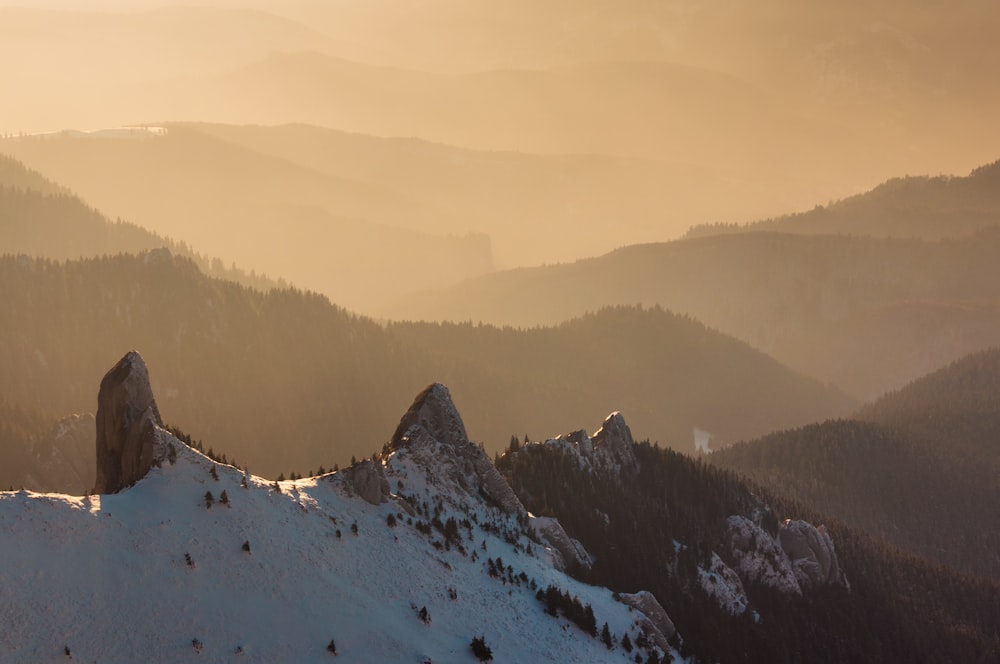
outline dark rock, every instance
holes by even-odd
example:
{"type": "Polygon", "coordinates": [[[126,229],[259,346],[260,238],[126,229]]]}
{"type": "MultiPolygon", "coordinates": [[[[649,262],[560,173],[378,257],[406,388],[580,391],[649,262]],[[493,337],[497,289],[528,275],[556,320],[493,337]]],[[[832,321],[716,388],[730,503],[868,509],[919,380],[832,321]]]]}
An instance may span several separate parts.
{"type": "Polygon", "coordinates": [[[133,484],[145,476],[153,464],[157,442],[157,428],[163,425],[150,386],[147,366],[137,351],[131,351],[105,375],[100,385],[96,423],[96,448],[97,456],[95,493],[115,493],[133,484]]]}

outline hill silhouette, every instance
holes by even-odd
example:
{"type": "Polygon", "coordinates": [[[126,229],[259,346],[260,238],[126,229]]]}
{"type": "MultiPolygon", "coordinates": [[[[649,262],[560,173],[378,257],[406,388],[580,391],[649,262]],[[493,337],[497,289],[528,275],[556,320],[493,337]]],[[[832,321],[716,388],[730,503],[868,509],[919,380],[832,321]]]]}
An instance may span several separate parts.
{"type": "Polygon", "coordinates": [[[972,234],[985,228],[1000,226],[1000,161],[976,168],[968,176],[906,177],[892,179],[867,192],[815,208],[811,211],[745,224],[720,224],[693,227],[686,236],[693,237],[723,233],[752,232],[764,231],[826,235],[837,234],[883,237],[917,238],[933,240],[972,234]]]}
{"type": "Polygon", "coordinates": [[[342,304],[357,309],[410,289],[442,286],[490,270],[493,264],[489,238],[466,232],[440,235],[390,225],[403,219],[415,227],[444,215],[439,211],[382,187],[324,174],[212,137],[189,127],[173,126],[163,135],[140,138],[94,138],[69,134],[8,140],[0,144],[0,148],[76,191],[90,203],[107,214],[129,219],[160,234],[177,238],[227,263],[235,262],[269,274],[278,274],[301,286],[325,292],[342,304]],[[418,271],[409,264],[417,254],[425,260],[418,271]]]}
{"type": "Polygon", "coordinates": [[[409,298],[385,312],[394,317],[495,322],[525,326],[553,323],[610,304],[658,305],[694,317],[765,352],[801,372],[836,385],[860,398],[871,399],[973,351],[1000,343],[998,297],[1000,230],[990,228],[957,238],[934,241],[911,239],[759,232],[714,235],[653,244],[629,246],[592,259],[563,264],[504,271],[469,280],[453,288],[409,298]]]}
{"type": "Polygon", "coordinates": [[[191,261],[156,252],[61,263],[21,256],[0,259],[1,349],[5,371],[1,393],[14,403],[59,415],[93,409],[90,387],[114,348],[139,348],[159,369],[152,379],[166,420],[262,473],[301,472],[376,452],[392,432],[381,428],[423,385],[436,380],[448,381],[467,416],[469,432],[492,452],[505,444],[511,434],[536,430],[557,431],[570,428],[584,410],[625,410],[636,425],[665,444],[691,449],[694,426],[729,441],[846,412],[854,406],[850,398],[792,373],[768,357],[698,323],[661,310],[611,309],[555,328],[526,331],[469,325],[395,324],[384,327],[332,305],[324,296],[296,290],[254,291],[233,283],[205,277],[191,261]],[[350,432],[335,449],[330,431],[350,432]],[[290,441],[296,445],[276,447],[275,441],[290,441]]]}

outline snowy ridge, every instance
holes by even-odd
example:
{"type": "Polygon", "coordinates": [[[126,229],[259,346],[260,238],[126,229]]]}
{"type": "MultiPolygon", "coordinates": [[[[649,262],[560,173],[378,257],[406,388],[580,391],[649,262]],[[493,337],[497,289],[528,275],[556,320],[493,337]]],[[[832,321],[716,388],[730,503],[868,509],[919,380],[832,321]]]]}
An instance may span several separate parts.
{"type": "Polygon", "coordinates": [[[278,484],[216,463],[157,428],[158,440],[169,456],[133,486],[113,495],[79,497],[25,492],[0,492],[0,649],[6,661],[66,661],[65,647],[76,661],[123,662],[330,661],[328,646],[335,646],[339,662],[475,662],[469,641],[482,635],[497,661],[623,662],[635,659],[619,645],[626,632],[636,642],[642,615],[614,599],[609,590],[579,583],[554,568],[551,552],[532,539],[526,513],[507,510],[482,491],[475,461],[455,454],[453,445],[427,437],[421,445],[403,445],[373,462],[389,486],[384,502],[373,504],[359,496],[340,473],[278,484]],[[591,606],[599,630],[606,621],[613,640],[611,649],[563,617],[548,616],[535,593],[551,584],[591,606]]]}

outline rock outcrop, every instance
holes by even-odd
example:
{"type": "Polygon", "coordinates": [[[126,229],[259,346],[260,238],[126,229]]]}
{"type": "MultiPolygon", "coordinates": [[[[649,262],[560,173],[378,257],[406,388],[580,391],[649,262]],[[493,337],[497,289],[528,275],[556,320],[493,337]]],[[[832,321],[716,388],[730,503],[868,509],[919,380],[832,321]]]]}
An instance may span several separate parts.
{"type": "Polygon", "coordinates": [[[96,423],[96,476],[95,493],[115,493],[133,484],[145,476],[153,464],[157,445],[157,428],[163,425],[150,385],[148,370],[139,352],[130,351],[103,378],[99,389],[96,423]]]}
{"type": "Polygon", "coordinates": [[[638,471],[639,465],[635,452],[635,447],[631,432],[621,413],[615,412],[606,418],[601,427],[593,436],[589,436],[583,429],[559,436],[545,443],[565,446],[579,455],[583,463],[588,465],[593,469],[600,469],[621,474],[629,475],[638,471]]]}
{"type": "Polygon", "coordinates": [[[434,383],[421,392],[401,420],[391,441],[392,449],[412,454],[431,480],[449,482],[470,495],[478,495],[510,515],[526,516],[527,512],[512,489],[493,464],[483,449],[469,440],[462,420],[445,385],[434,383]]]}
{"type": "Polygon", "coordinates": [[[745,517],[741,516],[732,516],[727,519],[727,531],[732,557],[735,562],[734,567],[746,583],[760,583],[784,592],[801,594],[801,589],[788,557],[776,541],[764,530],[745,517]]]}
{"type": "Polygon", "coordinates": [[[719,605],[731,615],[742,615],[747,609],[749,602],[742,581],[739,576],[732,568],[728,567],[716,553],[712,553],[711,559],[707,568],[699,568],[698,572],[701,585],[706,594],[714,599],[719,605]]]}
{"type": "Polygon", "coordinates": [[[656,646],[665,652],[669,650],[669,641],[676,633],[676,628],[663,607],[649,591],[640,591],[637,593],[620,595],[620,601],[634,608],[645,616],[646,620],[639,623],[656,646]]]}
{"type": "Polygon", "coordinates": [[[614,412],[606,418],[601,427],[592,438],[594,453],[621,469],[629,469],[634,470],[638,468],[638,462],[635,455],[634,444],[631,432],[621,412],[614,412]]]}
{"type": "Polygon", "coordinates": [[[369,459],[357,463],[342,471],[346,484],[357,495],[370,504],[377,505],[386,501],[390,493],[389,483],[382,471],[381,466],[369,459]]]}
{"type": "Polygon", "coordinates": [[[554,563],[557,568],[564,571],[573,567],[583,570],[590,570],[593,565],[593,559],[580,542],[570,537],[557,519],[550,517],[535,517],[530,522],[535,533],[542,542],[549,545],[557,556],[554,563]]]}
{"type": "Polygon", "coordinates": [[[778,532],[778,539],[783,550],[790,560],[796,578],[803,589],[808,589],[827,584],[845,583],[831,537],[822,524],[818,529],[808,522],[798,520],[787,520],[778,532]]]}

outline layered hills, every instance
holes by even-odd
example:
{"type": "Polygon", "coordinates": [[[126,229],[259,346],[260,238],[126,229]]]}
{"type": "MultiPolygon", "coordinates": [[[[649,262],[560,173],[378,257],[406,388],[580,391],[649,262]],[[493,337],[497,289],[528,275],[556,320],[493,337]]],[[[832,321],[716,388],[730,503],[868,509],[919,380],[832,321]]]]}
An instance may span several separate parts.
{"type": "Polygon", "coordinates": [[[589,260],[499,272],[468,281],[450,289],[409,298],[392,309],[392,316],[479,321],[524,325],[550,324],[608,304],[656,304],[690,316],[744,341],[804,373],[832,383],[861,398],[868,400],[974,351],[1000,343],[996,261],[1000,199],[990,184],[996,177],[996,166],[985,167],[964,178],[905,181],[807,215],[745,227],[742,232],[700,233],[674,242],[629,246],[589,260]],[[822,235],[814,233],[816,224],[829,217],[831,222],[822,235]],[[865,226],[876,237],[849,234],[865,226]]]}
{"type": "Polygon", "coordinates": [[[467,413],[470,434],[495,452],[514,434],[569,429],[581,414],[596,408],[629,411],[634,422],[665,444],[692,449],[695,426],[716,435],[721,443],[849,412],[855,403],[842,394],[794,374],[766,356],[696,322],[659,309],[613,308],[555,327],[523,331],[465,324],[381,324],[347,313],[319,295],[287,288],[261,293],[233,283],[204,276],[192,261],[156,251],[135,256],[127,255],[61,263],[22,256],[0,258],[1,351],[6,369],[1,393],[19,406],[41,410],[53,419],[94,408],[88,386],[100,372],[101,359],[113,347],[141,347],[161,369],[154,381],[162,403],[170,405],[174,425],[255,469],[274,475],[346,462],[350,456],[367,457],[386,442],[386,432],[376,424],[406,403],[407,395],[435,378],[448,382],[467,413]],[[269,413],[255,422],[240,413],[269,413]]]}

